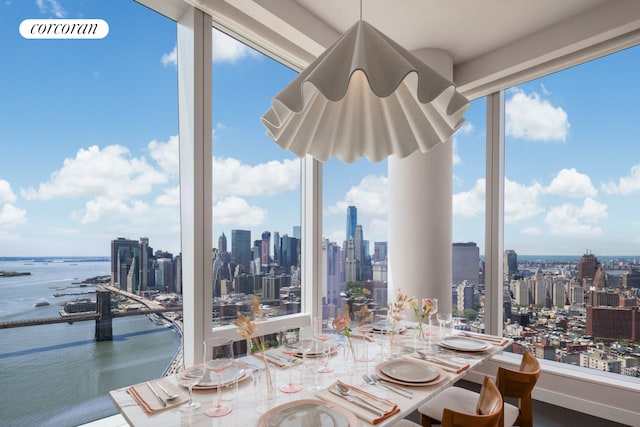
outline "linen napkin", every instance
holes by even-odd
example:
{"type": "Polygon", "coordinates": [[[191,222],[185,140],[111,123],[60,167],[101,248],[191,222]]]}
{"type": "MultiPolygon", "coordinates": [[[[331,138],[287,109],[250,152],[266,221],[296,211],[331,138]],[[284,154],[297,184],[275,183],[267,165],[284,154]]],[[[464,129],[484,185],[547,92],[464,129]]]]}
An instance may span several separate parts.
{"type": "Polygon", "coordinates": [[[509,339],[492,335],[482,334],[463,331],[459,334],[466,337],[484,341],[491,343],[495,345],[502,346],[508,343],[509,339]]]}
{"type": "MultiPolygon", "coordinates": [[[[381,398],[351,385],[342,382],[338,380],[330,385],[328,388],[317,391],[316,396],[324,400],[341,406],[349,410],[359,418],[371,424],[377,424],[398,413],[400,409],[397,404],[389,400],[381,398]],[[335,390],[338,383],[349,389],[353,394],[361,397],[375,406],[382,413],[381,417],[376,415],[351,403],[338,395],[334,394],[328,390],[335,390]]],[[[356,401],[362,403],[358,398],[352,398],[356,401]]]]}
{"type": "Polygon", "coordinates": [[[432,356],[429,358],[424,358],[419,355],[415,355],[413,356],[427,363],[442,369],[442,370],[458,374],[465,371],[470,367],[470,363],[459,363],[453,360],[440,358],[441,357],[432,356]]]}
{"type": "Polygon", "coordinates": [[[149,388],[145,382],[128,387],[127,391],[142,408],[145,412],[149,414],[178,406],[188,401],[188,393],[180,388],[180,387],[168,381],[159,380],[151,382],[158,393],[166,402],[166,407],[163,407],[158,399],[149,388]],[[179,397],[167,401],[165,393],[156,385],[159,383],[171,394],[179,394],[179,397]]]}
{"type": "MultiPolygon", "coordinates": [[[[289,356],[276,349],[270,349],[265,352],[267,361],[272,364],[279,368],[289,368],[290,364],[295,365],[302,363],[302,359],[294,357],[291,363],[289,361],[289,356]]],[[[254,353],[253,356],[258,358],[258,359],[262,360],[262,356],[258,353],[254,353]]]]}

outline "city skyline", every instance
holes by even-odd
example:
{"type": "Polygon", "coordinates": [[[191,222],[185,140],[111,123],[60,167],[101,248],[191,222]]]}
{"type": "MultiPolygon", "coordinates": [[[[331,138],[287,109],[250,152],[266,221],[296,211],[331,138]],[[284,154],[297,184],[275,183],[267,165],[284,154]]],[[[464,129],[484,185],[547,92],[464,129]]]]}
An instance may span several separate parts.
{"type": "MultiPolygon", "coordinates": [[[[1,55],[12,63],[0,71],[0,114],[7,119],[0,124],[2,155],[0,162],[0,256],[107,255],[108,241],[115,235],[146,236],[171,253],[180,251],[175,24],[138,4],[118,0],[107,4],[57,0],[4,2],[0,16],[1,55]],[[110,33],[104,40],[24,40],[17,29],[24,18],[100,18],[109,23],[110,33]],[[33,65],[64,63],[68,66],[44,69],[33,65]],[[33,100],[57,100],[54,108],[33,100]]],[[[640,92],[640,83],[633,76],[634,63],[640,65],[637,47],[506,90],[505,217],[504,248],[531,255],[580,255],[588,248],[601,255],[630,256],[640,253],[640,223],[627,206],[640,191],[640,145],[634,143],[633,100],[640,92]],[[615,69],[616,79],[603,79],[615,69]]],[[[251,230],[253,240],[265,230],[293,235],[293,227],[299,224],[299,160],[268,139],[259,120],[275,94],[296,74],[214,30],[214,115],[213,120],[214,164],[213,247],[220,233],[238,229],[251,230]]],[[[347,165],[333,159],[323,165],[323,236],[342,245],[345,233],[345,211],[350,204],[358,207],[359,222],[369,242],[388,241],[386,222],[388,198],[386,161],[373,164],[363,159],[347,165]]],[[[464,127],[453,137],[453,242],[475,241],[484,253],[484,156],[485,99],[473,100],[464,127]]]]}

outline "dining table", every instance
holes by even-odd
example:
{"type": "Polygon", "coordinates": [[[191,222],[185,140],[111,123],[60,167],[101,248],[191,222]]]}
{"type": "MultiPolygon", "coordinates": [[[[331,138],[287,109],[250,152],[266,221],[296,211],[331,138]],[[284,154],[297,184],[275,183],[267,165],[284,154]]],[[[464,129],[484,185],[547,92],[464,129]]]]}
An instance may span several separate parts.
{"type": "Polygon", "coordinates": [[[233,367],[226,375],[222,397],[225,404],[233,407],[230,414],[219,417],[209,417],[205,413],[218,399],[216,381],[205,387],[193,387],[193,400],[200,403],[200,407],[190,412],[181,411],[178,407],[189,399],[187,389],[179,385],[175,374],[148,381],[166,391],[153,387],[160,397],[151,394],[146,381],[110,391],[109,396],[130,426],[210,426],[231,427],[308,425],[348,427],[390,426],[410,414],[427,401],[462,378],[475,368],[510,345],[512,340],[494,336],[454,330],[442,338],[434,328],[430,347],[416,342],[417,329],[413,323],[407,321],[403,333],[397,336],[394,352],[385,343],[375,342],[367,337],[353,337],[349,340],[337,335],[325,349],[331,349],[328,359],[309,355],[302,364],[301,358],[290,359],[270,349],[265,359],[260,353],[236,358],[233,367]],[[286,393],[279,390],[280,385],[288,383],[290,374],[294,382],[302,385],[302,390],[295,393],[286,393]],[[272,394],[265,392],[265,372],[269,372],[274,385],[272,394]],[[330,372],[318,373],[324,363],[330,372]],[[177,398],[166,400],[167,394],[179,394],[177,398]],[[290,373],[288,360],[295,360],[290,373]],[[358,356],[354,359],[351,351],[355,347],[358,356]],[[347,396],[341,395],[339,387],[346,391],[347,396]]]}

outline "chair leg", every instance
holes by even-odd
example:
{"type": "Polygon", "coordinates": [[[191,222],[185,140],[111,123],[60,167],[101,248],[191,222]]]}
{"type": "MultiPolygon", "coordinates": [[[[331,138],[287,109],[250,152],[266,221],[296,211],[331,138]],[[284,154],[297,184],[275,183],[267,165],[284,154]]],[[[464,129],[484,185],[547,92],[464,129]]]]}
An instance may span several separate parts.
{"type": "Polygon", "coordinates": [[[432,425],[432,423],[440,424],[440,421],[438,420],[433,419],[423,414],[420,414],[420,418],[421,426],[424,427],[431,427],[432,425]]]}
{"type": "Polygon", "coordinates": [[[533,427],[532,404],[532,400],[530,396],[527,396],[520,399],[519,406],[520,411],[519,420],[519,426],[524,427],[533,427]]]}

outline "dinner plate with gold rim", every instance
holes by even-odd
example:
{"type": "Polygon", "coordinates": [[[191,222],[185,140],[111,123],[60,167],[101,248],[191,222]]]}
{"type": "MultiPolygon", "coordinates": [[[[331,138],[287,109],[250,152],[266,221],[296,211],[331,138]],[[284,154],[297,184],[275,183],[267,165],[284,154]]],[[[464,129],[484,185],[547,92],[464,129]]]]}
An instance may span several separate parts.
{"type": "Polygon", "coordinates": [[[440,340],[439,344],[443,347],[459,351],[476,352],[483,351],[489,348],[489,344],[475,339],[455,336],[450,337],[445,337],[440,340]]]}
{"type": "Polygon", "coordinates": [[[417,363],[407,359],[394,359],[380,364],[379,368],[382,373],[388,377],[404,382],[413,383],[427,383],[434,380],[438,377],[438,369],[423,363],[417,363]]]}

